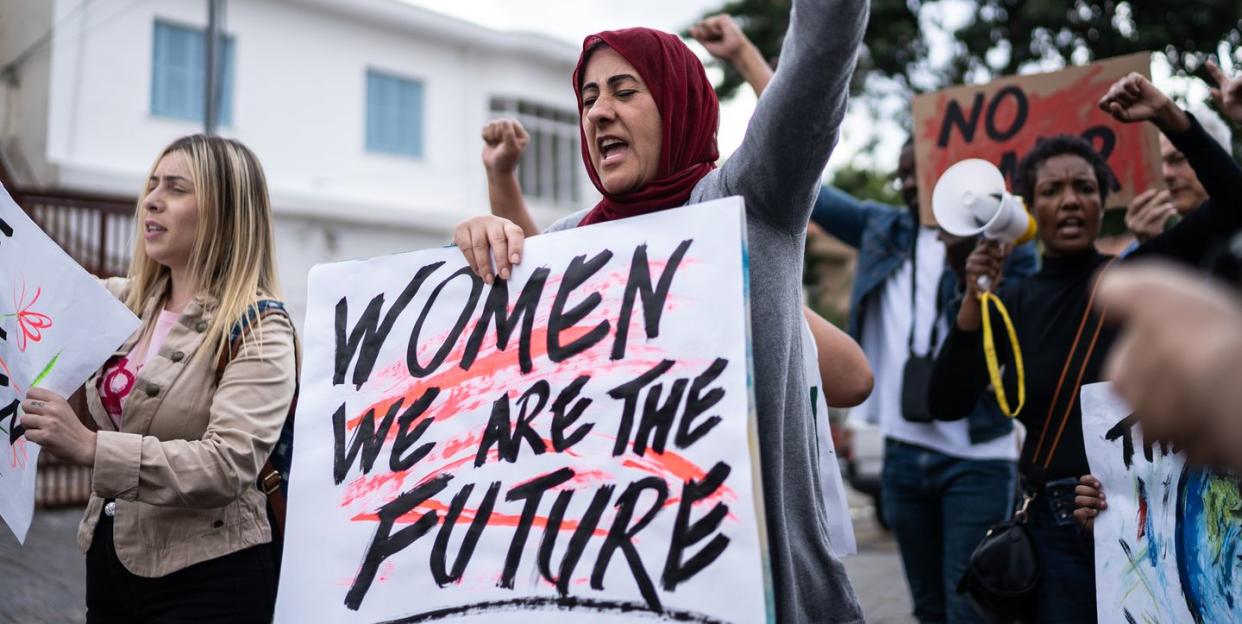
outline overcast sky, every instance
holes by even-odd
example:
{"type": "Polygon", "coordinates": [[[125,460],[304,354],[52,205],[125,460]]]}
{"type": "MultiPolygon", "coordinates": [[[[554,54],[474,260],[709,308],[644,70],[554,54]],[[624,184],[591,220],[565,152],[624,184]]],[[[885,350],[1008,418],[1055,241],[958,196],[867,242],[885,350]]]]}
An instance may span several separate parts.
{"type": "Polygon", "coordinates": [[[723,4],[723,0],[627,0],[621,1],[541,0],[404,0],[410,3],[500,30],[524,30],[542,33],[576,43],[591,32],[634,26],[645,26],[670,31],[679,31],[704,12],[723,4]]]}

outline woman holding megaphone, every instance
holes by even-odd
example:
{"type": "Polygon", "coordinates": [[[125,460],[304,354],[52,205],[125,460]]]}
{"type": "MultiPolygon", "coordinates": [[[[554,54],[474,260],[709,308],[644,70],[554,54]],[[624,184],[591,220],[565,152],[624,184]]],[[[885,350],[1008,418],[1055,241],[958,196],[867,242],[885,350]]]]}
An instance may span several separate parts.
{"type": "MultiPolygon", "coordinates": [[[[1029,432],[1019,461],[1025,493],[1022,518],[1037,560],[1038,580],[1025,600],[1009,600],[1023,612],[1016,614],[1031,621],[1096,622],[1093,551],[1092,539],[1074,522],[1074,490],[1079,478],[1089,472],[1081,431],[1081,414],[1077,399],[1081,385],[1102,380],[1102,367],[1116,333],[1092,309],[1097,275],[1115,260],[1095,250],[1105,203],[1115,179],[1105,161],[1087,140],[1065,135],[1041,140],[1019,164],[1014,187],[1034,217],[1043,253],[1042,270],[1019,284],[999,284],[1007,247],[994,241],[981,243],[966,262],[968,293],[934,368],[929,395],[929,407],[938,418],[952,420],[965,417],[992,380],[993,391],[1017,399],[1015,411],[1029,432]],[[996,339],[992,357],[1004,364],[1002,373],[989,376],[984,340],[985,308],[979,304],[985,288],[995,292],[1012,320],[1016,341],[996,339]]],[[[1212,198],[1173,228],[1141,246],[1126,259],[1161,256],[1199,265],[1215,240],[1223,239],[1242,228],[1242,170],[1196,121],[1140,75],[1134,73],[1115,84],[1099,103],[1102,108],[1124,123],[1151,121],[1184,153],[1212,198]]]]}

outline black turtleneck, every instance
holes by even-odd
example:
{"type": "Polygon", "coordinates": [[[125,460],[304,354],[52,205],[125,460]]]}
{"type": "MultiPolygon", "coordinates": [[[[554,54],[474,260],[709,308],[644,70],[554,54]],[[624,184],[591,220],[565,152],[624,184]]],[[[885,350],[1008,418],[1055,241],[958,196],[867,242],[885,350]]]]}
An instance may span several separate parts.
{"type": "MultiPolygon", "coordinates": [[[[1088,474],[1077,397],[1072,397],[1075,380],[1099,319],[1093,312],[1089,317],[1057,401],[1053,403],[1059,379],[1085,311],[1096,272],[1111,259],[1092,250],[1068,257],[1044,257],[1041,271],[1018,284],[1002,285],[997,293],[1013,319],[1025,363],[1026,405],[1018,416],[1028,430],[1020,461],[1020,469],[1028,478],[1036,474],[1032,469],[1035,451],[1050,415],[1051,421],[1038,459],[1041,465],[1058,430],[1068,403],[1073,401],[1060,442],[1044,478],[1050,480],[1088,474]]],[[[1232,157],[1210,138],[1194,118],[1189,131],[1167,135],[1186,156],[1211,198],[1169,231],[1139,247],[1128,259],[1159,257],[1199,266],[1215,243],[1242,229],[1242,171],[1232,157]]],[[[962,331],[954,325],[936,361],[930,385],[929,408],[938,419],[954,420],[968,416],[982,392],[990,391],[982,348],[982,331],[962,331]]],[[[1000,317],[992,312],[998,358],[1005,366],[1003,377],[1010,406],[1017,405],[1016,376],[1000,317]]],[[[1101,370],[1116,334],[1116,328],[1104,326],[1082,376],[1082,385],[1101,381],[1101,370]]]]}
{"type": "MultiPolygon", "coordinates": [[[[1090,315],[1059,400],[1053,405],[1053,396],[1071,346],[1086,309],[1092,277],[1111,258],[1092,251],[1068,257],[1044,257],[1042,270],[1011,288],[1001,287],[998,294],[1012,317],[1024,359],[1026,380],[1026,403],[1018,417],[1028,430],[1020,461],[1022,473],[1029,475],[1033,455],[1051,408],[1052,418],[1040,457],[1041,463],[1056,434],[1072,392],[1072,385],[1099,319],[1094,313],[1090,315]]],[[[990,390],[982,348],[982,331],[967,332],[954,327],[937,359],[930,386],[929,403],[932,412],[942,419],[961,419],[970,413],[982,392],[990,390]]],[[[1084,451],[1078,402],[1074,401],[1058,448],[1046,475],[1047,480],[1089,474],[1084,451]]],[[[1012,408],[1017,404],[1016,376],[1006,336],[998,314],[992,313],[994,336],[1000,361],[1006,363],[1003,376],[1007,397],[1012,408]]],[[[1101,332],[1083,377],[1083,384],[1099,381],[1101,368],[1116,331],[1106,327],[1101,332]]]]}

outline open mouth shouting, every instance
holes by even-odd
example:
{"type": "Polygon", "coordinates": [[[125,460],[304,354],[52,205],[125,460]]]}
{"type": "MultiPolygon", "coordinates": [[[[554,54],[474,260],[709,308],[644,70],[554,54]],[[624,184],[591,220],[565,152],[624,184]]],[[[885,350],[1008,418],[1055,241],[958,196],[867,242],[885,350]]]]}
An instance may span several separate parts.
{"type": "Polygon", "coordinates": [[[607,168],[619,164],[630,151],[629,143],[617,137],[605,135],[597,138],[596,142],[600,159],[600,164],[601,168],[607,168]]]}
{"type": "Polygon", "coordinates": [[[1086,222],[1082,217],[1076,216],[1067,216],[1057,221],[1057,233],[1064,238],[1077,238],[1085,235],[1086,222]]]}

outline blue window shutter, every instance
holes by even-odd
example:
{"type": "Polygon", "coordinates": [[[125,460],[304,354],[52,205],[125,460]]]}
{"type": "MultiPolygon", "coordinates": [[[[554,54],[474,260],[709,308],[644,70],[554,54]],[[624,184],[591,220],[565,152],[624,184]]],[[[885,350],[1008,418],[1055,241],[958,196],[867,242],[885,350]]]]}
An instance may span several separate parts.
{"type": "Polygon", "coordinates": [[[152,95],[152,113],[161,115],[185,118],[193,112],[187,109],[188,96],[186,92],[191,86],[186,73],[190,68],[192,51],[184,29],[157,22],[155,26],[155,36],[153,54],[152,95]]]}
{"type": "Polygon", "coordinates": [[[391,115],[394,120],[397,131],[394,135],[394,147],[396,151],[406,154],[413,154],[413,148],[411,141],[413,126],[413,121],[409,113],[410,87],[408,83],[400,81],[394,81],[391,115]]]}
{"type": "MultiPolygon", "coordinates": [[[[204,114],[204,101],[206,90],[206,44],[204,31],[156,21],[154,29],[151,96],[151,114],[193,121],[202,121],[204,114]]],[[[219,119],[221,125],[230,125],[232,118],[234,59],[234,40],[226,36],[221,56],[221,75],[219,119]]]]}
{"type": "Polygon", "coordinates": [[[419,82],[408,82],[406,91],[407,101],[403,103],[403,108],[407,115],[408,145],[413,156],[422,157],[423,153],[423,85],[419,82]]]}
{"type": "Polygon", "coordinates": [[[184,69],[185,83],[183,109],[187,114],[187,119],[201,120],[204,114],[203,110],[205,69],[204,64],[206,59],[204,38],[201,33],[185,29],[178,29],[187,51],[185,58],[187,63],[184,69]]]}
{"type": "Polygon", "coordinates": [[[366,110],[366,148],[373,151],[380,150],[380,129],[382,125],[380,114],[381,83],[379,77],[373,73],[368,72],[367,77],[366,110]]]}
{"type": "Polygon", "coordinates": [[[392,79],[380,76],[379,119],[380,124],[378,140],[378,144],[383,151],[396,152],[399,141],[397,135],[400,131],[400,122],[396,100],[399,96],[396,82],[392,79]]]}
{"type": "Polygon", "coordinates": [[[219,109],[219,116],[218,121],[221,126],[232,126],[232,111],[234,68],[234,41],[232,37],[226,37],[223,46],[221,64],[221,68],[218,105],[219,109]]]}
{"type": "Polygon", "coordinates": [[[366,147],[368,151],[398,154],[416,157],[423,157],[423,86],[420,82],[386,75],[369,69],[367,73],[366,104],[366,147]]]}
{"type": "Polygon", "coordinates": [[[161,109],[166,98],[167,87],[165,81],[160,78],[165,71],[166,60],[165,55],[165,49],[167,45],[167,36],[160,23],[156,22],[154,30],[152,52],[151,91],[150,98],[150,111],[154,114],[161,109]]]}

